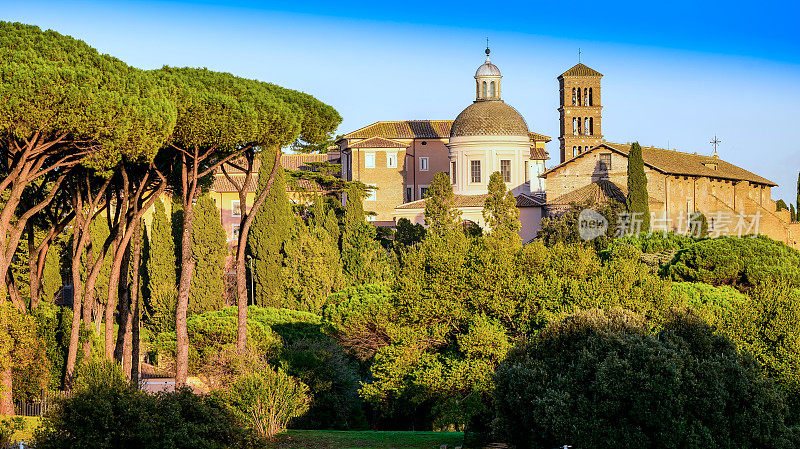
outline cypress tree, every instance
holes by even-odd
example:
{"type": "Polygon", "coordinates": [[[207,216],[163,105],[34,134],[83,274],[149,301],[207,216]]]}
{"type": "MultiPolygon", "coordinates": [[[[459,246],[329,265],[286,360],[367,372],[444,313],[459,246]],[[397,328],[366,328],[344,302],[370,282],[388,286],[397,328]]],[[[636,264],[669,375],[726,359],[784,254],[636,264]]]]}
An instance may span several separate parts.
{"type": "Polygon", "coordinates": [[[326,215],[324,227],[329,234],[332,238],[334,242],[336,242],[338,248],[340,235],[341,231],[338,219],[335,212],[333,208],[329,208],[326,215]]]}
{"type": "Polygon", "coordinates": [[[291,233],[291,237],[284,245],[285,256],[282,276],[284,287],[284,307],[320,314],[325,300],[332,293],[343,287],[344,281],[338,247],[336,243],[328,232],[323,228],[315,226],[307,226],[299,220],[291,233]]]}
{"type": "MultiPolygon", "coordinates": [[[[269,195],[255,216],[248,238],[248,249],[253,258],[253,269],[255,293],[254,302],[260,306],[281,307],[282,299],[282,287],[281,268],[283,264],[283,245],[288,240],[291,227],[296,219],[286,193],[284,169],[279,167],[271,187],[269,195]]],[[[261,158],[261,166],[259,170],[257,195],[265,188],[275,156],[274,152],[263,152],[261,158]]]]}
{"type": "Polygon", "coordinates": [[[175,245],[172,234],[172,226],[167,216],[164,203],[160,200],[156,200],[150,231],[150,236],[143,245],[146,284],[145,285],[145,307],[151,324],[155,326],[160,332],[174,330],[174,320],[176,300],[176,256],[175,245]]]}
{"type": "Polygon", "coordinates": [[[350,285],[357,285],[382,281],[389,279],[388,271],[389,267],[386,258],[386,252],[376,240],[377,231],[373,225],[365,222],[365,214],[363,209],[364,187],[355,184],[347,187],[347,201],[345,211],[344,227],[342,235],[342,247],[341,256],[344,275],[350,285]]]}
{"type": "Polygon", "coordinates": [[[779,199],[780,200],[776,201],[776,211],[786,210],[790,210],[784,201],[785,200],[779,199]]]}
{"type": "Polygon", "coordinates": [[[425,210],[425,223],[428,228],[429,233],[436,236],[442,236],[460,229],[461,223],[461,212],[455,208],[455,198],[448,174],[444,172],[440,172],[435,175],[426,193],[425,210]]]}
{"type": "Polygon", "coordinates": [[[627,208],[631,220],[641,220],[640,232],[649,232],[650,226],[649,195],[647,189],[647,179],[644,170],[644,165],[642,153],[642,147],[636,142],[632,144],[628,157],[627,174],[627,185],[628,189],[627,208]]]}
{"type": "Polygon", "coordinates": [[[56,294],[61,288],[63,284],[62,279],[61,267],[62,249],[60,242],[56,242],[49,247],[46,255],[44,268],[42,274],[42,290],[44,302],[52,303],[56,294]]]}
{"type": "Polygon", "coordinates": [[[312,205],[312,213],[313,227],[324,228],[326,218],[325,213],[324,198],[319,195],[315,195],[312,205]]]}
{"type": "MultiPolygon", "coordinates": [[[[798,173],[797,190],[796,202],[795,204],[797,209],[800,209],[800,172],[798,173]]],[[[800,210],[796,210],[795,214],[794,215],[794,220],[796,221],[800,221],[800,210]]]]}
{"type": "Polygon", "coordinates": [[[188,315],[201,313],[212,310],[217,310],[221,308],[224,288],[223,281],[225,262],[228,251],[226,234],[222,226],[220,212],[212,198],[207,194],[203,194],[198,199],[194,209],[194,219],[192,229],[192,253],[195,263],[195,271],[191,281],[191,285],[188,309],[188,315]]]}
{"type": "Polygon", "coordinates": [[[501,172],[494,172],[490,177],[490,181],[488,187],[488,192],[489,196],[486,198],[483,210],[483,216],[487,225],[490,229],[490,236],[503,242],[514,245],[521,243],[518,231],[520,230],[519,211],[516,206],[516,200],[511,191],[507,191],[501,172]]]}
{"type": "Polygon", "coordinates": [[[800,215],[800,211],[797,211],[795,208],[794,204],[791,204],[790,207],[790,213],[792,221],[800,221],[800,217],[797,215],[800,215]]]}

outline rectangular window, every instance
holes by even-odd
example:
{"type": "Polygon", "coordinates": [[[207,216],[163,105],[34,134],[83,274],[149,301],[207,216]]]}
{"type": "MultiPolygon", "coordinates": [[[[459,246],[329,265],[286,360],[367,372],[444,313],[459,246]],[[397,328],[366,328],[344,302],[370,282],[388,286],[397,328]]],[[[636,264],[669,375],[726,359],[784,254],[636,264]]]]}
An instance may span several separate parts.
{"type": "Polygon", "coordinates": [[[364,157],[365,167],[366,168],[374,168],[375,166],[375,153],[365,153],[364,157]]]}
{"type": "Polygon", "coordinates": [[[470,161],[471,181],[473,183],[481,183],[481,161],[477,160],[470,161]]]}
{"type": "Polygon", "coordinates": [[[233,217],[237,217],[241,216],[240,200],[232,200],[231,203],[231,216],[233,217]]]}
{"type": "Polygon", "coordinates": [[[377,199],[377,193],[375,189],[368,189],[366,193],[367,193],[367,198],[366,196],[365,201],[376,201],[377,199]]]}
{"type": "Polygon", "coordinates": [[[500,163],[501,172],[503,179],[504,183],[510,183],[512,178],[511,175],[511,160],[501,160],[500,163]]]}
{"type": "Polygon", "coordinates": [[[413,191],[412,187],[407,187],[406,190],[406,201],[404,202],[409,202],[413,201],[413,191]]]}
{"type": "Polygon", "coordinates": [[[427,193],[428,187],[420,187],[420,192],[421,198],[425,198],[427,193]]]}
{"type": "Polygon", "coordinates": [[[238,241],[239,235],[240,226],[238,225],[233,225],[232,230],[233,240],[238,241]]]}
{"type": "Polygon", "coordinates": [[[610,152],[605,154],[601,154],[600,157],[600,169],[603,170],[609,171],[611,168],[611,156],[610,152]]]}
{"type": "Polygon", "coordinates": [[[530,180],[529,163],[530,162],[526,160],[525,162],[524,160],[525,182],[529,182],[530,180]]]}
{"type": "Polygon", "coordinates": [[[392,168],[398,167],[397,166],[397,153],[387,153],[387,167],[392,168]]]}
{"type": "Polygon", "coordinates": [[[427,171],[429,170],[429,166],[428,161],[429,163],[429,158],[427,157],[420,157],[420,171],[427,171]]]}
{"type": "Polygon", "coordinates": [[[453,161],[451,163],[451,174],[450,172],[451,178],[451,184],[455,185],[456,183],[457,185],[457,162],[453,161]]]}

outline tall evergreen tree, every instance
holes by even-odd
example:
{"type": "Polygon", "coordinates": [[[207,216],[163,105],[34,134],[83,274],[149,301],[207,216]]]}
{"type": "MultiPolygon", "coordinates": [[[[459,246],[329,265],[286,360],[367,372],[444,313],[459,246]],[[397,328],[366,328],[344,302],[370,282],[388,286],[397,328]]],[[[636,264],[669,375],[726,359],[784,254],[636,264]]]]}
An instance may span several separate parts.
{"type": "MultiPolygon", "coordinates": [[[[283,264],[283,246],[288,239],[292,226],[297,219],[292,211],[292,207],[286,194],[286,185],[284,170],[278,166],[278,171],[270,188],[270,192],[254,218],[247,243],[249,251],[253,258],[254,294],[254,303],[260,306],[281,307],[283,286],[281,275],[281,268],[283,264]]],[[[272,165],[274,154],[262,153],[258,179],[258,194],[265,188],[272,165]]]]}
{"type": "Polygon", "coordinates": [[[487,225],[490,229],[490,237],[511,245],[518,245],[521,241],[518,233],[520,229],[519,212],[516,206],[516,200],[511,191],[507,191],[501,172],[494,172],[490,177],[490,181],[488,187],[488,192],[489,196],[486,198],[483,210],[483,216],[487,225]]]}
{"type": "Polygon", "coordinates": [[[52,303],[56,294],[61,288],[63,284],[62,277],[62,268],[61,264],[63,247],[60,242],[50,246],[47,251],[46,256],[42,279],[42,290],[44,302],[52,303]]]}
{"type": "Polygon", "coordinates": [[[796,210],[794,204],[790,204],[790,212],[791,220],[794,221],[800,221],[800,211],[796,210]]]}
{"type": "Polygon", "coordinates": [[[297,220],[290,238],[284,246],[285,256],[282,276],[284,287],[285,307],[320,314],[325,300],[329,295],[343,287],[344,282],[339,252],[337,244],[324,228],[316,226],[306,226],[301,220],[297,220]]]}
{"type": "Polygon", "coordinates": [[[783,199],[780,199],[776,201],[776,211],[787,210],[789,210],[788,206],[786,204],[783,199]]]}
{"type": "Polygon", "coordinates": [[[461,229],[461,212],[455,208],[455,198],[448,174],[444,172],[440,172],[435,175],[426,193],[425,210],[425,223],[428,228],[428,233],[437,236],[441,236],[461,229]]]}
{"type": "Polygon", "coordinates": [[[796,207],[796,211],[794,215],[794,220],[796,221],[800,221],[800,171],[798,174],[797,189],[796,204],[795,202],[796,207]]]}
{"type": "Polygon", "coordinates": [[[383,281],[389,278],[389,268],[386,256],[386,252],[380,244],[375,240],[377,233],[373,225],[365,222],[365,215],[363,207],[363,200],[365,196],[364,187],[352,183],[347,189],[347,201],[345,209],[344,227],[342,235],[341,252],[343,272],[350,285],[357,285],[383,281]]]}
{"type": "Polygon", "coordinates": [[[195,274],[192,278],[188,309],[189,314],[197,314],[221,308],[224,288],[223,281],[225,262],[228,251],[226,234],[222,226],[220,212],[212,198],[208,194],[202,194],[194,207],[194,220],[192,230],[192,252],[195,263],[195,274]]]}
{"type": "Polygon", "coordinates": [[[176,253],[171,224],[167,216],[164,203],[159,199],[156,203],[150,229],[150,237],[144,245],[146,279],[145,292],[145,309],[147,313],[149,322],[160,332],[174,330],[174,321],[176,298],[176,253]]]}
{"type": "Polygon", "coordinates": [[[627,185],[628,189],[627,206],[628,213],[631,214],[631,220],[641,221],[641,226],[639,231],[644,232],[649,231],[650,225],[649,195],[647,189],[647,180],[644,169],[642,149],[638,142],[634,142],[631,146],[628,157],[627,176],[627,185]]]}
{"type": "Polygon", "coordinates": [[[338,219],[335,212],[333,208],[329,208],[325,220],[324,227],[338,247],[341,231],[338,219]]]}

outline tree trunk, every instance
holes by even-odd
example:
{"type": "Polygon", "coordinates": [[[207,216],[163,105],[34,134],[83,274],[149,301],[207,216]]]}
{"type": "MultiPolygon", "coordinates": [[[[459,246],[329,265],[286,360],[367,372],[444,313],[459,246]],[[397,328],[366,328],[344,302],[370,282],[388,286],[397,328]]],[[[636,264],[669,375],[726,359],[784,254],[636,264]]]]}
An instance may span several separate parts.
{"type": "Polygon", "coordinates": [[[15,415],[13,399],[13,378],[11,354],[9,353],[3,356],[7,358],[7,368],[0,373],[0,386],[2,389],[2,396],[0,399],[0,414],[8,416],[15,415]]]}
{"type": "Polygon", "coordinates": [[[38,265],[39,259],[35,242],[35,235],[33,226],[29,223],[27,226],[28,238],[28,260],[29,272],[30,294],[30,309],[33,310],[38,307],[40,300],[42,287],[42,283],[39,275],[40,273],[38,265]]]}
{"type": "Polygon", "coordinates": [[[133,245],[133,260],[131,269],[132,275],[132,284],[130,292],[132,314],[131,325],[131,336],[130,353],[124,356],[130,360],[130,376],[131,382],[134,386],[138,385],[139,379],[140,353],[140,336],[139,332],[140,318],[140,294],[141,285],[140,272],[142,247],[141,226],[141,221],[136,223],[135,238],[133,245]]]}
{"type": "Polygon", "coordinates": [[[255,215],[268,196],[280,164],[281,151],[277,149],[270,176],[265,187],[255,199],[252,207],[248,212],[246,206],[246,190],[253,167],[251,162],[248,167],[248,175],[239,192],[241,210],[240,229],[237,243],[236,266],[237,298],[237,353],[242,354],[246,353],[247,341],[247,284],[245,256],[247,237],[255,215]]]}
{"type": "Polygon", "coordinates": [[[180,273],[176,309],[176,372],[175,383],[176,387],[184,386],[188,376],[188,344],[187,319],[189,295],[195,263],[192,253],[192,228],[194,215],[193,204],[197,186],[196,182],[198,171],[197,150],[194,155],[191,168],[187,163],[187,157],[183,155],[182,172],[182,179],[183,183],[182,194],[183,219],[181,241],[180,273]]]}
{"type": "Polygon", "coordinates": [[[115,346],[113,350],[113,358],[122,363],[123,371],[129,372],[129,366],[126,367],[124,360],[124,350],[127,339],[130,343],[131,322],[129,301],[130,297],[129,284],[128,279],[129,275],[128,271],[130,267],[130,249],[128,245],[123,252],[119,276],[118,289],[119,304],[118,308],[119,324],[115,346]]]}

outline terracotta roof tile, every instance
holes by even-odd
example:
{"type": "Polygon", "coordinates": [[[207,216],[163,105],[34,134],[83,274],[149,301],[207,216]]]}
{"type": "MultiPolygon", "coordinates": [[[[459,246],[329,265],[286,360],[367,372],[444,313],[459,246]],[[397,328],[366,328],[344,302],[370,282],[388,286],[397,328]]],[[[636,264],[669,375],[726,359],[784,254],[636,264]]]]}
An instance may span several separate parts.
{"type": "MultiPolygon", "coordinates": [[[[583,203],[598,204],[613,201],[623,204],[626,204],[627,192],[627,188],[619,186],[611,181],[607,180],[599,180],[576,190],[571,191],[552,200],[547,202],[548,205],[563,206],[573,204],[585,204],[583,203]]],[[[663,204],[662,202],[650,196],[649,204],[663,204]]]]}
{"type": "Polygon", "coordinates": [[[543,149],[532,146],[530,152],[530,159],[542,160],[546,160],[549,159],[549,153],[543,149]]]}
{"type": "Polygon", "coordinates": [[[452,120],[416,120],[412,121],[383,121],[377,122],[342,136],[341,139],[366,139],[374,137],[383,137],[389,139],[408,139],[423,138],[434,139],[449,138],[452,120]]]}
{"type": "Polygon", "coordinates": [[[374,137],[363,140],[351,145],[350,148],[405,148],[409,145],[395,140],[387,139],[383,137],[374,137]]]}
{"type": "MultiPolygon", "coordinates": [[[[642,147],[642,154],[645,165],[665,174],[687,176],[697,176],[740,181],[744,181],[771,186],[777,186],[774,182],[725,161],[717,157],[694,154],[652,147],[642,147]]],[[[582,157],[595,151],[599,148],[607,148],[627,157],[631,144],[620,144],[605,142],[588,151],[580,154],[547,171],[539,176],[544,177],[576,159],[582,157]]]]}
{"type": "MultiPolygon", "coordinates": [[[[488,196],[488,194],[483,194],[481,195],[454,195],[454,203],[455,207],[483,207],[488,196]]],[[[522,194],[516,197],[517,201],[517,207],[528,207],[543,206],[542,202],[531,196],[522,194]]],[[[422,199],[397,206],[396,209],[424,209],[426,199],[422,199]]]]}
{"type": "Polygon", "coordinates": [[[559,78],[567,76],[595,76],[599,77],[604,76],[595,70],[590,68],[582,63],[577,64],[560,75],[559,78]]]}
{"type": "Polygon", "coordinates": [[[552,139],[548,136],[539,133],[533,132],[529,132],[529,135],[531,139],[531,141],[538,142],[550,142],[552,139]]]}

